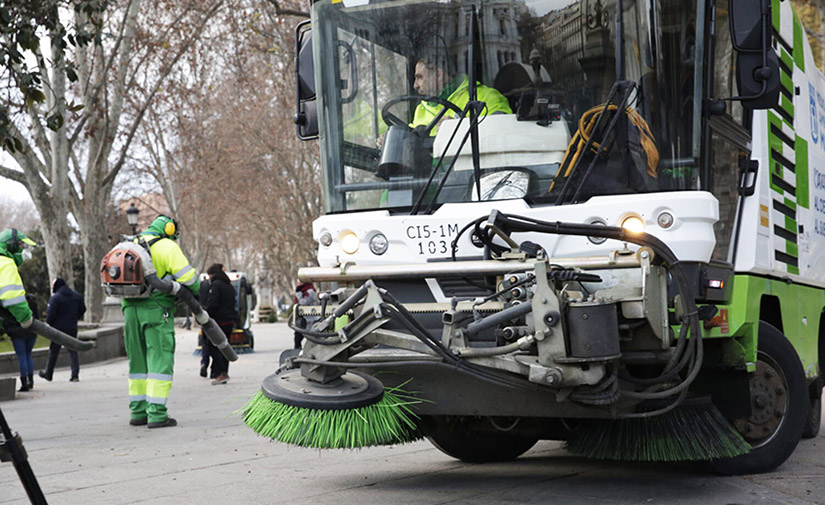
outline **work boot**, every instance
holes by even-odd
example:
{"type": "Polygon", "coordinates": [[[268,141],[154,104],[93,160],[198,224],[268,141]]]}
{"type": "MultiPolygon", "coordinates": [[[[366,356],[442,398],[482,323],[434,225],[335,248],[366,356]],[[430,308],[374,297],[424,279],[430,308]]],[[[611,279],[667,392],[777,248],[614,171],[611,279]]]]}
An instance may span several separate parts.
{"type": "Polygon", "coordinates": [[[70,382],[79,382],[79,377],[77,376],[73,376],[70,378],[70,382]]]}
{"type": "Polygon", "coordinates": [[[21,386],[18,392],[26,392],[30,390],[27,379],[26,377],[22,377],[20,378],[21,384],[21,386]]]}
{"type": "Polygon", "coordinates": [[[30,390],[34,389],[33,376],[33,374],[28,374],[26,380],[27,378],[28,387],[30,390]]]}
{"type": "Polygon", "coordinates": [[[39,376],[47,381],[52,381],[52,374],[42,370],[38,373],[39,376]]]}
{"type": "Polygon", "coordinates": [[[146,418],[142,418],[140,419],[130,419],[129,424],[132,426],[143,426],[147,425],[147,421],[148,422],[146,418]]]}
{"type": "Polygon", "coordinates": [[[152,429],[156,428],[169,427],[173,427],[177,425],[177,421],[173,418],[169,417],[164,421],[158,422],[148,422],[148,428],[152,429]]]}
{"type": "Polygon", "coordinates": [[[216,385],[225,384],[228,382],[229,378],[227,374],[220,374],[219,376],[215,378],[216,379],[211,382],[212,385],[216,385]]]}

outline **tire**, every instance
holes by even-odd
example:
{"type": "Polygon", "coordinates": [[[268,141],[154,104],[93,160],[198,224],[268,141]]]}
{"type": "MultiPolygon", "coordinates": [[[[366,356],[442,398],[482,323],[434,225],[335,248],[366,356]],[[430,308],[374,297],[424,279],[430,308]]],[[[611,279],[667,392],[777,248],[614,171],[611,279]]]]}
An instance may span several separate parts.
{"type": "Polygon", "coordinates": [[[817,391],[819,392],[819,396],[810,399],[809,406],[809,413],[808,413],[802,435],[802,438],[809,439],[817,437],[819,433],[821,424],[822,405],[821,394],[821,387],[816,387],[817,391]]]}
{"type": "Polygon", "coordinates": [[[785,462],[795,449],[801,437],[810,410],[808,389],[801,362],[794,348],[784,335],[768,323],[760,322],[756,370],[750,378],[752,412],[750,418],[733,420],[733,424],[753,448],[749,453],[736,457],[709,461],[708,465],[713,471],[727,475],[755,474],[772,471],[785,462]]]}
{"type": "Polygon", "coordinates": [[[248,330],[247,334],[248,336],[248,344],[250,349],[254,349],[254,336],[251,330],[248,330]]]}
{"type": "Polygon", "coordinates": [[[536,444],[538,438],[522,436],[516,433],[491,431],[475,429],[468,423],[463,422],[460,418],[439,417],[422,418],[422,427],[427,438],[435,447],[445,454],[452,457],[468,463],[480,463],[501,462],[514,460],[526,452],[536,444]]]}

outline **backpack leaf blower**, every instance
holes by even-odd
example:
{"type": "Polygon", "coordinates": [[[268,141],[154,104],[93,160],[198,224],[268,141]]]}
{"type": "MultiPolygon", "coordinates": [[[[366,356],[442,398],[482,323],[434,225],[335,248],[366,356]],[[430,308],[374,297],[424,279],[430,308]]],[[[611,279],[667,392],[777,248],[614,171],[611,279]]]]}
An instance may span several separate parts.
{"type": "Polygon", "coordinates": [[[201,326],[204,334],[221,352],[230,361],[237,361],[237,355],[219,326],[209,315],[190,291],[182,288],[181,284],[173,280],[159,278],[153,264],[149,249],[141,244],[127,241],[119,243],[101,260],[101,278],[104,289],[111,296],[123,298],[146,298],[155,290],[174,296],[188,306],[192,311],[196,320],[201,326]]]}

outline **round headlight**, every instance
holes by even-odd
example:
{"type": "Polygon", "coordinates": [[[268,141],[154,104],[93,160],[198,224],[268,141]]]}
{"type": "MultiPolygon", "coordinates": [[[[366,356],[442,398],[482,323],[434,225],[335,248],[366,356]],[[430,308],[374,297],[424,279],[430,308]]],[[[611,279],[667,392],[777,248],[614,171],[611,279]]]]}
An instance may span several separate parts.
{"type": "MultiPolygon", "coordinates": [[[[588,240],[594,244],[599,245],[604,243],[607,239],[606,237],[594,236],[587,236],[588,240]]],[[[589,224],[594,225],[606,226],[606,223],[600,220],[594,220],[589,224]]]]}
{"type": "Polygon", "coordinates": [[[321,245],[325,247],[329,247],[332,243],[333,240],[331,234],[328,232],[323,232],[319,238],[319,241],[321,245]]]}
{"type": "Polygon", "coordinates": [[[624,218],[620,226],[627,231],[633,233],[641,233],[645,231],[645,223],[642,218],[636,215],[631,215],[624,218]]]}
{"type": "Polygon", "coordinates": [[[666,229],[670,228],[674,223],[674,219],[673,215],[668,212],[663,212],[658,216],[657,221],[658,225],[663,228],[666,229]]]}
{"type": "Polygon", "coordinates": [[[389,243],[385,235],[378,233],[371,238],[369,242],[369,247],[371,252],[376,255],[382,255],[387,251],[389,243]]]}
{"type": "Polygon", "coordinates": [[[338,239],[341,245],[341,247],[344,253],[351,255],[357,252],[360,246],[360,240],[357,235],[353,232],[349,230],[345,230],[340,233],[338,239]]]}

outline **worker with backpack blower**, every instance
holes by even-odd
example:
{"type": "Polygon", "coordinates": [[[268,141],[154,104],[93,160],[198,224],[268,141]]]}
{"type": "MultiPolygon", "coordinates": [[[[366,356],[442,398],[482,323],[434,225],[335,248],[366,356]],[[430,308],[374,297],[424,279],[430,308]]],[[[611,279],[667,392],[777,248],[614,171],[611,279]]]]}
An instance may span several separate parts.
{"type": "MultiPolygon", "coordinates": [[[[25,246],[36,246],[35,242],[30,239],[24,234],[13,228],[0,232],[0,308],[0,315],[19,324],[22,329],[27,329],[32,323],[33,317],[19,273],[18,268],[30,255],[25,246]]],[[[33,370],[29,370],[24,377],[21,370],[21,391],[25,391],[33,387],[33,370]]]]}
{"type": "MultiPolygon", "coordinates": [[[[154,290],[149,296],[142,298],[123,298],[122,305],[125,322],[125,342],[129,365],[130,424],[136,426],[146,425],[150,428],[177,426],[176,420],[168,416],[166,404],[172,384],[175,346],[174,324],[175,296],[154,290]]],[[[196,271],[189,263],[176,241],[179,236],[178,223],[172,218],[162,215],[156,218],[134,241],[147,244],[158,278],[172,279],[188,289],[197,297],[199,291],[199,284],[196,271]]]]}

